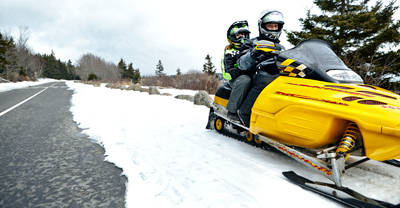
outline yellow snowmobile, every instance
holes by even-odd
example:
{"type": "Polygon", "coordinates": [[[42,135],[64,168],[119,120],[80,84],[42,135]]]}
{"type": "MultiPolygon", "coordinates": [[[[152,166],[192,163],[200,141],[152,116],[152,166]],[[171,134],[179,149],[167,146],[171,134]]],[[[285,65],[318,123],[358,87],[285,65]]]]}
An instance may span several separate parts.
{"type": "Polygon", "coordinates": [[[300,42],[295,48],[284,51],[277,51],[273,43],[267,41],[259,43],[257,47],[261,50],[271,52],[277,56],[277,64],[281,71],[281,75],[266,87],[259,96],[253,106],[249,127],[231,122],[227,117],[226,107],[231,90],[228,84],[222,85],[215,94],[213,106],[210,110],[209,120],[206,129],[215,129],[220,133],[238,138],[242,135],[248,141],[256,144],[272,147],[327,177],[335,184],[314,182],[302,177],[291,171],[282,173],[288,178],[304,188],[318,193],[353,207],[396,207],[391,204],[366,197],[348,188],[342,186],[341,178],[345,170],[370,159],[380,161],[399,166],[400,152],[400,96],[396,94],[381,88],[364,84],[360,76],[347,67],[340,58],[336,56],[329,44],[320,40],[311,39],[300,42]],[[363,159],[350,164],[345,164],[349,155],[356,156],[363,159]]]}

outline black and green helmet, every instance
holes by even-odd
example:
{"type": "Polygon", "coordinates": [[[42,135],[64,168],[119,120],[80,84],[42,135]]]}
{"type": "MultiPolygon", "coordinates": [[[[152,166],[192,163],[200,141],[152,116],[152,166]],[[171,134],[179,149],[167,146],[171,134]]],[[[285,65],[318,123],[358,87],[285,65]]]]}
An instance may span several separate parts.
{"type": "Polygon", "coordinates": [[[250,38],[249,37],[250,32],[249,30],[248,23],[245,19],[244,21],[237,21],[232,24],[229,28],[227,32],[227,37],[228,41],[232,44],[234,48],[240,48],[245,41],[250,38]],[[245,33],[245,37],[241,37],[237,38],[236,37],[235,35],[239,33],[245,33]]]}

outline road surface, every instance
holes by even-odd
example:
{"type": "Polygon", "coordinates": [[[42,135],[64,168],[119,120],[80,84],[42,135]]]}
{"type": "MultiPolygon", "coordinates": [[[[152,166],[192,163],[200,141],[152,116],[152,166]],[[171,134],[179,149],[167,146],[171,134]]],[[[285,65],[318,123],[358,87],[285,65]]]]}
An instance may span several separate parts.
{"type": "Polygon", "coordinates": [[[125,188],[126,178],[121,176],[122,170],[104,160],[104,149],[84,135],[74,122],[70,110],[70,101],[73,91],[69,90],[64,82],[54,82],[36,86],[4,92],[0,92],[0,207],[125,207],[125,188]]]}

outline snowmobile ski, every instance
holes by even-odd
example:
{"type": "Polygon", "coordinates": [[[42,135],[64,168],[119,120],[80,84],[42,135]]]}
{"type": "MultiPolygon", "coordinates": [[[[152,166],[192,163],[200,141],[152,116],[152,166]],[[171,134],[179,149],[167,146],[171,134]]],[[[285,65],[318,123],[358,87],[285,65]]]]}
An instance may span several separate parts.
{"type": "Polygon", "coordinates": [[[390,160],[382,161],[385,163],[396,167],[400,167],[400,161],[394,159],[390,160]]]}
{"type": "Polygon", "coordinates": [[[399,205],[395,205],[366,197],[357,192],[346,187],[338,187],[333,184],[324,183],[320,182],[315,182],[303,177],[298,175],[292,171],[282,172],[284,176],[304,189],[309,190],[329,198],[341,203],[347,206],[357,208],[400,208],[400,203],[399,205]]]}

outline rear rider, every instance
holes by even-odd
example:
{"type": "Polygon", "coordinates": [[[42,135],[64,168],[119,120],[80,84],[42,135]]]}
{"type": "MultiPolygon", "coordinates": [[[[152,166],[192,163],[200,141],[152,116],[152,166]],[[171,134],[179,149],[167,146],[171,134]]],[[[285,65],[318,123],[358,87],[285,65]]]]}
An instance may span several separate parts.
{"type": "Polygon", "coordinates": [[[223,56],[221,62],[221,66],[224,79],[228,80],[229,84],[232,89],[228,103],[226,107],[228,111],[227,117],[233,122],[240,123],[240,120],[237,114],[237,111],[241,106],[250,88],[251,82],[251,75],[247,71],[247,74],[238,68],[237,61],[239,57],[243,54],[240,48],[249,38],[250,31],[249,30],[247,21],[235,21],[229,28],[227,32],[227,37],[229,44],[225,48],[223,56]]]}

